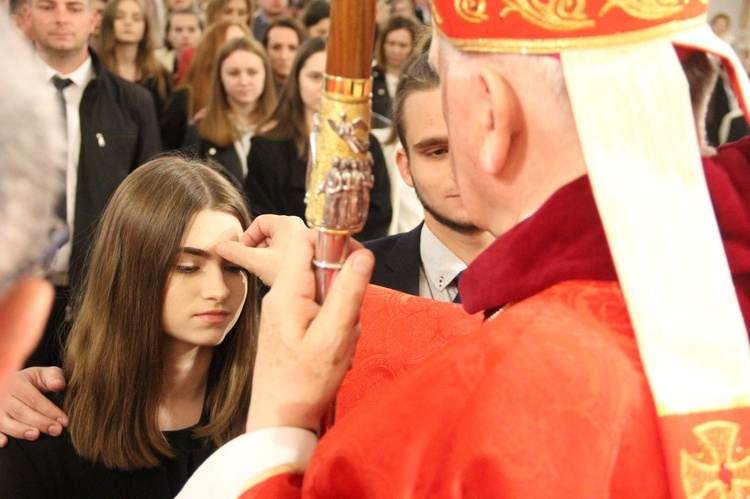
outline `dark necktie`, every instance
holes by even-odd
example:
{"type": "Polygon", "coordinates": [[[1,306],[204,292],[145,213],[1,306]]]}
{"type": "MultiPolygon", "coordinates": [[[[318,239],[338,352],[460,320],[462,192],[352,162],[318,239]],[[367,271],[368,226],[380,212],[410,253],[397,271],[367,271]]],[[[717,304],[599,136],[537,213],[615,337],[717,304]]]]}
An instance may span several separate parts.
{"type": "Polygon", "coordinates": [[[458,285],[462,275],[464,271],[460,271],[453,280],[452,283],[455,285],[457,292],[453,300],[453,303],[462,303],[461,300],[460,294],[458,291],[458,285]]]}
{"type": "MultiPolygon", "coordinates": [[[[52,82],[56,89],[56,96],[60,107],[63,120],[65,136],[67,137],[67,123],[66,100],[62,91],[72,83],[71,79],[61,78],[56,75],[52,77],[52,82]]],[[[63,221],[67,221],[67,205],[66,194],[63,194],[59,198],[55,211],[58,217],[63,221]]],[[[67,191],[63,190],[64,193],[67,191]]]]}
{"type": "Polygon", "coordinates": [[[65,78],[61,78],[56,75],[52,77],[52,82],[55,87],[57,91],[57,97],[61,110],[61,114],[63,118],[65,125],[65,130],[67,135],[67,122],[66,103],[64,95],[63,90],[69,86],[73,82],[69,79],[65,78]]]}

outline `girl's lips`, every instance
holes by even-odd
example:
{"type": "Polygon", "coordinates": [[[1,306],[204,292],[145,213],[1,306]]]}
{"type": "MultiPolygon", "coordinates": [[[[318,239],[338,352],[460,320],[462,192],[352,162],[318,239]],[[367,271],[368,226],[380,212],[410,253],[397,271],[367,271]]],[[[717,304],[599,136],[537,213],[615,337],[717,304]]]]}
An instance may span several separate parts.
{"type": "Polygon", "coordinates": [[[201,320],[210,324],[215,324],[219,323],[224,322],[227,317],[229,313],[225,311],[208,311],[201,313],[197,314],[194,316],[201,320]]]}

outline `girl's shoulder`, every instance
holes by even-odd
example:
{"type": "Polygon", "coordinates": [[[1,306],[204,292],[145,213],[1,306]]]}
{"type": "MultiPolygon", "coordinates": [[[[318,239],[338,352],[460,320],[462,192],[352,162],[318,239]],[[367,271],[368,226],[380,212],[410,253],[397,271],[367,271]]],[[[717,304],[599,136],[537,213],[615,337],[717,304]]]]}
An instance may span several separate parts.
{"type": "Polygon", "coordinates": [[[262,134],[270,132],[277,127],[278,123],[278,120],[270,120],[261,126],[260,126],[257,131],[258,134],[262,134]]]}
{"type": "Polygon", "coordinates": [[[71,481],[76,469],[80,469],[82,460],[75,452],[67,430],[63,430],[62,435],[55,437],[43,434],[35,441],[22,440],[10,438],[6,447],[0,449],[0,499],[15,498],[72,497],[71,481]]]}

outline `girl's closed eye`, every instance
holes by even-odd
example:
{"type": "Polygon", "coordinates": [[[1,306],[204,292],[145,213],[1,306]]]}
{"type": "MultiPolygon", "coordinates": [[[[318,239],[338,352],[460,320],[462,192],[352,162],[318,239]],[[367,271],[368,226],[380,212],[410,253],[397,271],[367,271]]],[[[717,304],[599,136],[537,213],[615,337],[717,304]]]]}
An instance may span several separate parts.
{"type": "Polygon", "coordinates": [[[196,265],[192,264],[177,264],[174,269],[178,271],[178,272],[186,274],[190,274],[196,272],[200,267],[196,265]]]}
{"type": "Polygon", "coordinates": [[[243,267],[231,264],[224,265],[224,269],[228,272],[233,273],[241,273],[246,270],[243,267]]]}

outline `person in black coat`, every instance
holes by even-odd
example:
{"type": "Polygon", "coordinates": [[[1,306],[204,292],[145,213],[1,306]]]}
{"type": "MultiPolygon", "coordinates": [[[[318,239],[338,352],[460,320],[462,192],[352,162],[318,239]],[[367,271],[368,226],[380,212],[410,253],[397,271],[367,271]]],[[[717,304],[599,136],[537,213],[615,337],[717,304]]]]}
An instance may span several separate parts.
{"type": "Polygon", "coordinates": [[[425,221],[409,232],[388,236],[364,244],[376,256],[370,283],[407,293],[443,301],[456,301],[458,278],[470,262],[493,241],[493,236],[470,223],[451,171],[447,127],[443,118],[439,76],[429,65],[426,54],[413,56],[406,64],[395,94],[394,107],[394,124],[403,147],[397,151],[396,162],[403,181],[414,189],[424,209],[425,221]]]}
{"type": "Polygon", "coordinates": [[[420,252],[420,237],[424,223],[420,223],[417,227],[407,232],[393,235],[366,242],[365,247],[375,255],[375,264],[370,282],[373,284],[416,296],[420,296],[420,270],[422,263],[420,252]]]}
{"type": "Polygon", "coordinates": [[[147,90],[136,84],[125,81],[102,67],[96,55],[92,51],[91,60],[96,76],[85,89],[80,107],[81,145],[78,167],[78,182],[75,203],[75,223],[73,229],[70,281],[73,286],[79,284],[84,276],[86,256],[89,252],[98,221],[111,196],[126,176],[161,151],[161,145],[154,103],[147,90]]]}
{"type": "MultiPolygon", "coordinates": [[[[292,215],[305,219],[305,183],[309,150],[309,135],[312,129],[313,117],[319,110],[323,75],[326,59],[326,41],[322,38],[312,38],[303,43],[298,52],[292,72],[282,91],[278,106],[260,128],[260,134],[252,138],[248,162],[248,174],[244,184],[253,215],[267,214],[292,215]]],[[[369,215],[363,231],[354,237],[363,241],[386,235],[392,214],[390,195],[390,184],[382,151],[376,139],[371,135],[369,149],[373,157],[374,163],[372,170],[375,180],[370,196],[369,215]]]]}
{"type": "Polygon", "coordinates": [[[392,113],[392,101],[395,94],[396,85],[402,69],[416,47],[420,33],[420,26],[414,19],[401,16],[393,16],[387,22],[376,43],[375,56],[375,64],[373,71],[372,105],[373,117],[372,124],[373,128],[383,128],[391,125],[392,113]]]}
{"type": "Polygon", "coordinates": [[[70,290],[81,282],[87,265],[87,258],[96,226],[107,202],[125,177],[154,155],[162,151],[154,102],[147,90],[137,84],[126,81],[104,68],[95,54],[89,52],[88,42],[94,17],[88,3],[83,1],[81,9],[66,14],[67,37],[59,37],[59,16],[69,9],[60,3],[59,11],[33,0],[29,5],[27,21],[35,40],[35,49],[48,74],[50,91],[57,93],[60,104],[64,104],[68,142],[66,199],[59,205],[59,216],[67,221],[72,233],[71,244],[64,247],[49,277],[57,287],[55,304],[41,345],[28,361],[29,365],[59,365],[59,334],[64,337],[68,327],[70,290]],[[56,89],[58,84],[65,88],[56,89]]]}
{"type": "Polygon", "coordinates": [[[220,48],[211,76],[211,92],[205,117],[195,124],[189,126],[183,149],[189,154],[216,161],[232,174],[241,186],[244,181],[247,171],[247,161],[251,138],[255,132],[257,123],[275,107],[277,101],[269,58],[261,44],[248,36],[227,41],[220,48]]]}
{"type": "MultiPolygon", "coordinates": [[[[211,77],[219,49],[227,40],[249,36],[250,32],[244,23],[229,21],[220,21],[208,28],[192,55],[184,77],[177,82],[177,87],[173,92],[162,114],[160,124],[165,151],[179,150],[184,143],[188,126],[194,123],[203,116],[210,97],[211,85],[211,77]]],[[[186,57],[188,49],[181,54],[186,57]]]]}
{"type": "Polygon", "coordinates": [[[110,0],[102,14],[100,48],[98,53],[104,66],[125,79],[143,85],[151,94],[156,106],[157,114],[160,117],[171,90],[171,75],[158,61],[154,55],[153,38],[153,24],[144,5],[138,0],[110,0]]]}

